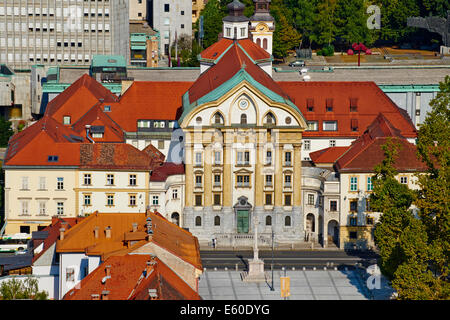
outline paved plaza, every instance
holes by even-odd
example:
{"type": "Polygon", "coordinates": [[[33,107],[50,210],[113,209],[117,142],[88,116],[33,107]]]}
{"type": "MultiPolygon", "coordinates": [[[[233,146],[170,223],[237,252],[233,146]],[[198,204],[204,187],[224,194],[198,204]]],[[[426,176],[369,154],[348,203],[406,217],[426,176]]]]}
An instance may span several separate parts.
{"type": "MultiPolygon", "coordinates": [[[[286,276],[290,278],[290,296],[286,299],[293,300],[367,300],[371,298],[369,291],[365,285],[365,280],[354,270],[286,270],[286,276]]],[[[241,272],[232,270],[222,271],[207,270],[201,277],[199,283],[199,294],[205,300],[276,300],[285,299],[280,296],[280,277],[285,276],[285,271],[279,270],[274,270],[274,291],[270,291],[271,279],[271,272],[267,271],[267,282],[257,283],[246,283],[241,280],[241,272]]]]}

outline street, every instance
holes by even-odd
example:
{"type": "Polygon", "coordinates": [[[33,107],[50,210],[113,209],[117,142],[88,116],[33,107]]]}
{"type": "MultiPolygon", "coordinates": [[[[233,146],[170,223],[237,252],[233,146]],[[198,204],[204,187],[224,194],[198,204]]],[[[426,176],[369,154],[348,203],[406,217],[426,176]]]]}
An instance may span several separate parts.
{"type": "MultiPolygon", "coordinates": [[[[353,266],[359,262],[364,266],[368,266],[376,263],[378,256],[373,252],[349,251],[327,251],[323,250],[311,251],[306,250],[298,251],[279,250],[274,252],[273,265],[274,270],[279,270],[283,268],[290,269],[294,268],[297,269],[302,268],[313,269],[314,267],[323,269],[325,267],[333,268],[335,267],[339,268],[353,266]]],[[[247,268],[248,260],[253,258],[253,251],[225,251],[219,250],[215,251],[211,250],[200,251],[203,267],[209,269],[225,269],[223,268],[243,270],[247,268]]],[[[272,262],[272,250],[259,250],[259,258],[264,260],[265,270],[270,270],[272,262]]]]}

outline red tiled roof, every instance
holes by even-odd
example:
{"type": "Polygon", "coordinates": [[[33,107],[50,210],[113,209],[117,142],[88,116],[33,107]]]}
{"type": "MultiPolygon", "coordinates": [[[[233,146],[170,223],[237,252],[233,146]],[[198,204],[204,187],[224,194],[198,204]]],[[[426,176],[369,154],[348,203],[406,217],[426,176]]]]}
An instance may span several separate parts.
{"type": "Polygon", "coordinates": [[[15,135],[10,139],[4,163],[6,165],[26,165],[37,166],[41,165],[62,166],[71,166],[78,165],[79,157],[79,142],[83,142],[86,140],[82,137],[79,137],[78,133],[63,125],[46,115],[34,124],[21,132],[15,135]],[[48,162],[48,156],[58,156],[58,162],[48,162]],[[81,140],[73,140],[73,136],[78,136],[81,140]]]}
{"type": "Polygon", "coordinates": [[[339,172],[372,172],[375,166],[382,162],[385,156],[381,146],[386,144],[388,139],[392,139],[400,144],[400,148],[394,166],[399,172],[422,171],[426,171],[426,165],[418,159],[417,154],[416,146],[408,142],[390,122],[386,118],[384,115],[380,114],[377,117],[364,133],[364,134],[354,141],[347,151],[336,161],[335,166],[339,172]]]}
{"type": "Polygon", "coordinates": [[[300,110],[307,121],[318,121],[318,131],[305,131],[302,136],[306,138],[321,137],[358,137],[372,123],[379,113],[383,114],[395,127],[399,129],[402,135],[407,138],[412,138],[416,137],[416,130],[414,125],[405,111],[396,105],[389,98],[374,82],[296,82],[278,82],[279,86],[291,97],[300,110]],[[323,121],[337,121],[337,131],[323,131],[323,121]],[[350,112],[350,104],[352,99],[356,103],[357,112],[350,112]],[[326,107],[327,99],[332,104],[333,112],[327,112],[326,107]],[[314,111],[308,111],[307,107],[308,103],[314,107],[314,111]],[[357,131],[352,131],[352,123],[357,125],[357,131]]]}
{"type": "MultiPolygon", "coordinates": [[[[223,38],[218,41],[207,48],[200,53],[201,58],[211,60],[215,60],[219,58],[234,42],[234,40],[223,38]]],[[[269,53],[249,39],[236,40],[236,42],[240,44],[246,53],[255,61],[266,59],[270,59],[271,57],[269,53]]]]}
{"type": "Polygon", "coordinates": [[[166,265],[160,259],[147,255],[139,255],[111,256],[98,267],[81,281],[80,285],[71,290],[64,296],[63,300],[93,300],[92,295],[96,295],[102,300],[102,294],[107,293],[108,300],[150,300],[148,289],[156,289],[157,296],[156,300],[201,300],[200,296],[193,290],[166,265]],[[110,278],[105,278],[107,267],[110,273],[110,278]]]}
{"type": "Polygon", "coordinates": [[[173,82],[139,81],[133,83],[120,98],[120,103],[115,104],[111,104],[111,111],[110,116],[114,121],[120,125],[123,130],[130,132],[137,132],[137,120],[176,120],[181,113],[182,100],[182,96],[189,88],[193,82],[173,82]]]}
{"type": "MultiPolygon", "coordinates": [[[[97,142],[124,142],[124,135],[122,130],[119,125],[112,120],[102,109],[98,104],[92,108],[72,125],[72,129],[82,136],[86,136],[86,125],[97,126],[104,126],[104,131],[103,138],[95,138],[94,140],[97,142]]],[[[91,139],[93,134],[90,134],[91,139]]]]}
{"type": "Polygon", "coordinates": [[[340,147],[331,147],[313,152],[310,153],[309,156],[314,163],[319,164],[323,164],[327,163],[332,164],[346,151],[348,150],[349,146],[342,147],[338,146],[340,147]]]}
{"type": "Polygon", "coordinates": [[[116,96],[90,76],[85,74],[81,77],[65,90],[48,103],[45,113],[49,115],[61,123],[63,123],[63,116],[70,116],[72,124],[75,122],[84,114],[95,105],[99,103],[101,98],[106,102],[114,102],[118,100],[117,96],[116,96]]]}
{"type": "Polygon", "coordinates": [[[160,166],[156,166],[153,170],[150,177],[150,181],[155,182],[161,182],[166,181],[167,177],[171,175],[173,175],[184,174],[185,172],[184,164],[178,164],[170,162],[165,162],[160,166]]]}
{"type": "Polygon", "coordinates": [[[58,240],[56,248],[57,252],[83,252],[89,255],[100,255],[104,258],[119,253],[124,254],[129,253],[146,244],[150,241],[162,248],[170,252],[198,269],[202,270],[198,241],[197,238],[187,231],[159,215],[149,211],[145,213],[93,213],[65,233],[64,240],[58,240]],[[138,224],[137,231],[134,233],[141,238],[133,240],[138,241],[129,248],[125,242],[124,237],[131,234],[132,226],[133,222],[138,224]],[[151,217],[154,231],[151,240],[146,240],[146,221],[147,215],[151,217]],[[107,227],[111,227],[111,238],[107,239],[104,231],[107,227]],[[94,229],[98,226],[98,238],[94,238],[94,229]]]}
{"type": "Polygon", "coordinates": [[[249,54],[252,59],[257,62],[258,60],[269,59],[271,58],[270,54],[265,50],[249,39],[240,39],[242,40],[238,40],[238,42],[243,48],[247,54],[249,54]]]}
{"type": "Polygon", "coordinates": [[[250,76],[268,89],[272,91],[286,99],[291,99],[283,90],[263,69],[251,61],[240,47],[235,43],[233,43],[232,47],[227,51],[217,64],[211,67],[200,75],[189,90],[189,97],[190,103],[192,103],[215,89],[233,77],[241,69],[245,68],[245,70],[250,76]]]}
{"type": "Polygon", "coordinates": [[[122,143],[97,143],[93,144],[89,143],[85,143],[80,146],[80,151],[79,155],[80,159],[80,168],[86,168],[93,169],[98,168],[102,169],[139,170],[151,170],[155,164],[154,162],[154,158],[147,153],[139,150],[130,144],[122,143]]]}
{"type": "Polygon", "coordinates": [[[43,240],[33,240],[33,248],[36,248],[43,243],[43,247],[41,251],[33,256],[33,263],[39,259],[57,240],[60,234],[59,230],[63,227],[67,230],[69,229],[81,221],[84,217],[74,218],[65,218],[53,217],[51,224],[42,230],[44,232],[48,232],[47,238],[43,240]]]}
{"type": "Polygon", "coordinates": [[[201,58],[205,59],[214,60],[218,59],[223,53],[224,51],[232,45],[233,41],[233,40],[225,38],[221,39],[202,51],[200,54],[201,58]]]}

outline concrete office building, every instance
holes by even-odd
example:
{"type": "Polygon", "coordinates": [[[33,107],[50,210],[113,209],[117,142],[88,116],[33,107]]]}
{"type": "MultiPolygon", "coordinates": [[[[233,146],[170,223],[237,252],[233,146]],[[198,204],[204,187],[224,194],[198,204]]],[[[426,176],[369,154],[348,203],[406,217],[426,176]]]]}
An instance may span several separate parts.
{"type": "Polygon", "coordinates": [[[160,32],[161,39],[160,42],[160,52],[166,57],[170,46],[174,44],[176,34],[178,38],[183,35],[192,36],[192,1],[172,0],[151,0],[148,6],[149,25],[155,30],[160,32]]]}
{"type": "Polygon", "coordinates": [[[129,62],[129,13],[128,0],[116,0],[66,1],[60,0],[46,1],[4,0],[0,5],[0,61],[14,68],[26,68],[35,64],[55,65],[66,64],[89,65],[93,55],[99,54],[110,55],[123,55],[129,62]]]}

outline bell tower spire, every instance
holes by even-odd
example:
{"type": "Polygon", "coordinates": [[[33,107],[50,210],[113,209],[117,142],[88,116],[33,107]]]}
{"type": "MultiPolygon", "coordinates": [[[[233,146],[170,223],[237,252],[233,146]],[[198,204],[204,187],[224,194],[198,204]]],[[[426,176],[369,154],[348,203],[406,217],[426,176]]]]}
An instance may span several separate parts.
{"type": "Polygon", "coordinates": [[[242,14],[246,6],[238,0],[233,0],[230,4],[226,5],[229,11],[229,15],[223,18],[223,37],[226,38],[235,40],[244,39],[248,38],[248,32],[249,18],[242,14]]]}
{"type": "Polygon", "coordinates": [[[274,19],[270,14],[270,4],[271,0],[253,0],[255,7],[255,11],[254,15],[250,19],[250,26],[249,31],[252,35],[252,38],[255,43],[264,49],[270,54],[272,54],[273,33],[275,29],[275,23],[274,19]]]}

